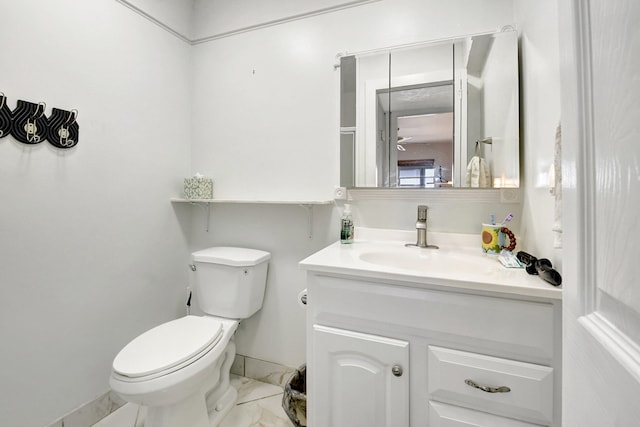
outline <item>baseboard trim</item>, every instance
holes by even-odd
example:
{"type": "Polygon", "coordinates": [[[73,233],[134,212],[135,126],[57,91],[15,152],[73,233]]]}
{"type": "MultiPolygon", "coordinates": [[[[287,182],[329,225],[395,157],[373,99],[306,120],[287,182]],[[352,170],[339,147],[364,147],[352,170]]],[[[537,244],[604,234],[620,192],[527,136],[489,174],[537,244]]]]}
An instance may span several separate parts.
{"type": "Polygon", "coordinates": [[[47,425],[47,427],[84,427],[93,425],[119,408],[127,402],[111,390],[95,399],[82,405],[71,411],[67,414],[47,425]]]}
{"type": "MultiPolygon", "coordinates": [[[[45,427],[83,427],[90,426],[96,423],[124,405],[127,402],[112,391],[108,391],[97,398],[80,406],[72,411],[49,424],[45,427]]],[[[234,362],[231,368],[231,373],[282,387],[294,372],[295,368],[242,355],[236,355],[234,362]]]]}
{"type": "Polygon", "coordinates": [[[231,369],[231,373],[282,387],[284,387],[287,381],[294,372],[296,368],[294,368],[276,363],[263,360],[242,355],[237,355],[231,369]]]}

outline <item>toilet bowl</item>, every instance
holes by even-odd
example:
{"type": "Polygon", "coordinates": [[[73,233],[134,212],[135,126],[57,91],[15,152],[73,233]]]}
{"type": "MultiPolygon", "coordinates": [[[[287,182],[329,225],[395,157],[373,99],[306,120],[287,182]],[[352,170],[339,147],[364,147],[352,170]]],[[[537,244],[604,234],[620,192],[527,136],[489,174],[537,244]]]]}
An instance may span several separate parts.
{"type": "Polygon", "coordinates": [[[237,391],[230,385],[229,374],[236,353],[234,337],[240,319],[247,318],[256,312],[262,305],[266,280],[267,263],[270,256],[267,252],[241,248],[221,247],[197,252],[192,255],[197,295],[202,299],[198,304],[207,313],[202,316],[188,316],[164,323],[140,335],[124,347],[115,358],[109,383],[112,389],[127,401],[147,407],[145,427],[216,427],[237,401],[237,391]],[[225,317],[217,316],[216,312],[223,313],[225,317]]]}
{"type": "Polygon", "coordinates": [[[136,338],[123,349],[114,360],[110,387],[127,401],[148,407],[145,425],[173,425],[166,422],[173,420],[177,426],[213,426],[216,418],[222,419],[235,403],[237,392],[229,384],[229,371],[235,355],[235,345],[232,338],[238,325],[237,321],[209,316],[187,316],[158,326],[136,338]],[[224,393],[228,393],[223,402],[213,402],[224,393]],[[211,415],[207,404],[214,406],[211,415]]]}

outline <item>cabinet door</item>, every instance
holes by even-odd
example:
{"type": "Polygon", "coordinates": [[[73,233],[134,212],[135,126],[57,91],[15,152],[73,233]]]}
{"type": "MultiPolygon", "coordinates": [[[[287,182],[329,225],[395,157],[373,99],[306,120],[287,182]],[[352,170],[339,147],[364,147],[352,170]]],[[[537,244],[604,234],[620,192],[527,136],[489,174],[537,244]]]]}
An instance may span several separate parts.
{"type": "Polygon", "coordinates": [[[310,410],[309,425],[339,427],[409,427],[409,344],[405,341],[317,325],[313,325],[313,333],[315,366],[310,365],[307,370],[313,377],[309,398],[310,410]]]}

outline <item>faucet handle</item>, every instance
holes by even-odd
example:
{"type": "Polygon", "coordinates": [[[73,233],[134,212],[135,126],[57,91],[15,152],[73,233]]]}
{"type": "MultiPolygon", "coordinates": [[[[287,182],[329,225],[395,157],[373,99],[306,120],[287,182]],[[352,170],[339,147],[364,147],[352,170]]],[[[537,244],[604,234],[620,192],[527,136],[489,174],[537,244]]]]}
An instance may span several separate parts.
{"type": "Polygon", "coordinates": [[[418,208],[417,220],[420,222],[426,222],[427,220],[427,211],[428,207],[425,205],[418,205],[417,210],[418,208]]]}

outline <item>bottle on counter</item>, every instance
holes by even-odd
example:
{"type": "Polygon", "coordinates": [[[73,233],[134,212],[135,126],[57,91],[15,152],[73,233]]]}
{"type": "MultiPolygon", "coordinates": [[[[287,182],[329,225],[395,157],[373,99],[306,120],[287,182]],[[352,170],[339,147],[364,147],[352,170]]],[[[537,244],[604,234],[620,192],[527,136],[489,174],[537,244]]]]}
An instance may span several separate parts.
{"type": "Polygon", "coordinates": [[[345,204],[343,214],[341,218],[341,222],[340,239],[341,243],[346,244],[353,243],[354,235],[354,227],[351,210],[351,206],[349,204],[345,204]]]}

